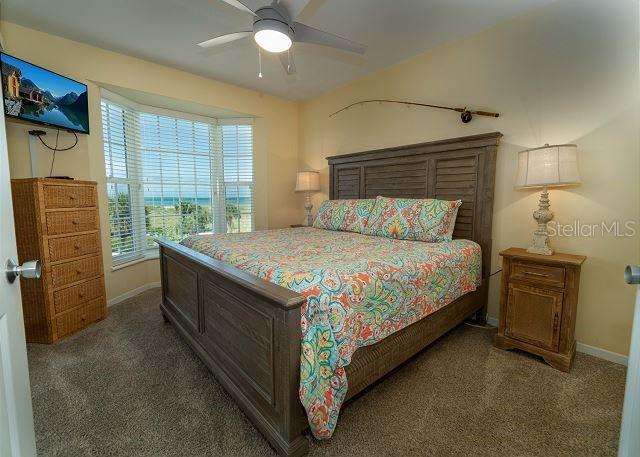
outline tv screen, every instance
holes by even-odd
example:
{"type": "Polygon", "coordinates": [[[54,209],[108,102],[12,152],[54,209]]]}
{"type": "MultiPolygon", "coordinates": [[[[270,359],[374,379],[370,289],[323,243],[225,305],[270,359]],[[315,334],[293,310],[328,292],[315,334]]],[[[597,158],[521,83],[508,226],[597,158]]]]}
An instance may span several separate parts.
{"type": "Polygon", "coordinates": [[[58,128],[83,133],[89,133],[88,101],[86,85],[6,54],[0,53],[4,107],[6,115],[24,120],[58,128]]]}

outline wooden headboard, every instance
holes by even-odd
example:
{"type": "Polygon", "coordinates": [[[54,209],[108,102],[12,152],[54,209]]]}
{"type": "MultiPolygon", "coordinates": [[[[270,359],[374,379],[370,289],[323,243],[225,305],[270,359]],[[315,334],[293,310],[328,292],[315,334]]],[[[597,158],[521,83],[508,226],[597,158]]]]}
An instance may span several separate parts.
{"type": "Polygon", "coordinates": [[[490,269],[493,204],[497,148],[502,134],[498,132],[443,140],[419,144],[328,157],[330,177],[330,199],[345,199],[374,198],[378,196],[414,198],[434,198],[446,200],[462,199],[462,205],[459,211],[454,231],[454,238],[471,239],[482,246],[482,275],[487,278],[490,269]]]}

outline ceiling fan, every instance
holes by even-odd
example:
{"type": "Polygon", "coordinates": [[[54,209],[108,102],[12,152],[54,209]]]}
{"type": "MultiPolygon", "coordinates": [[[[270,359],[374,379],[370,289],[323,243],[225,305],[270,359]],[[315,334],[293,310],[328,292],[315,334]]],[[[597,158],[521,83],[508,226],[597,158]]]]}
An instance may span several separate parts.
{"type": "Polygon", "coordinates": [[[365,46],[341,37],[314,28],[294,21],[311,0],[273,0],[271,4],[254,11],[239,0],[220,0],[254,16],[253,27],[249,30],[222,35],[200,43],[197,45],[203,48],[209,48],[252,36],[260,48],[266,51],[279,54],[280,60],[287,74],[296,73],[290,48],[294,42],[303,42],[316,44],[356,53],[363,54],[366,50],[365,46]]]}

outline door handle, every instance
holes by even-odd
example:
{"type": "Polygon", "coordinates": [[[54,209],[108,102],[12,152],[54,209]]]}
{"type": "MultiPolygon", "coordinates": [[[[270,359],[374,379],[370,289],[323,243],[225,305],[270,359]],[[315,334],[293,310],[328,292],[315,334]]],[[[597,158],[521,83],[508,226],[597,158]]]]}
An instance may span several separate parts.
{"type": "Polygon", "coordinates": [[[625,281],[629,284],[640,284],[640,266],[628,266],[625,268],[624,275],[625,281]]]}
{"type": "Polygon", "coordinates": [[[39,260],[28,261],[23,263],[23,265],[19,265],[15,259],[7,259],[5,272],[8,282],[12,283],[20,276],[31,279],[39,279],[41,276],[41,264],[39,260]]]}

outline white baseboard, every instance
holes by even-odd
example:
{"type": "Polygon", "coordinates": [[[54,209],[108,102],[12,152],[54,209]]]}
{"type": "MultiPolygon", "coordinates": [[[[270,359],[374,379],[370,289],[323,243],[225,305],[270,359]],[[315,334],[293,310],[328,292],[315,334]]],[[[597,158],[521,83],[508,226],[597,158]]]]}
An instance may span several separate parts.
{"type": "Polygon", "coordinates": [[[146,291],[152,289],[161,287],[161,282],[153,282],[148,284],[147,284],[137,288],[129,291],[121,295],[108,300],[107,305],[109,307],[115,305],[135,296],[146,291]]]}
{"type": "MultiPolygon", "coordinates": [[[[628,365],[628,357],[621,354],[585,344],[577,341],[576,350],[579,352],[594,356],[615,363],[626,366],[628,365]]],[[[487,316],[487,324],[497,327],[498,325],[498,318],[487,316]]]]}
{"type": "Polygon", "coordinates": [[[579,342],[577,342],[576,349],[579,352],[587,354],[606,360],[622,365],[627,366],[628,364],[628,356],[617,353],[600,348],[592,346],[579,342]]]}

